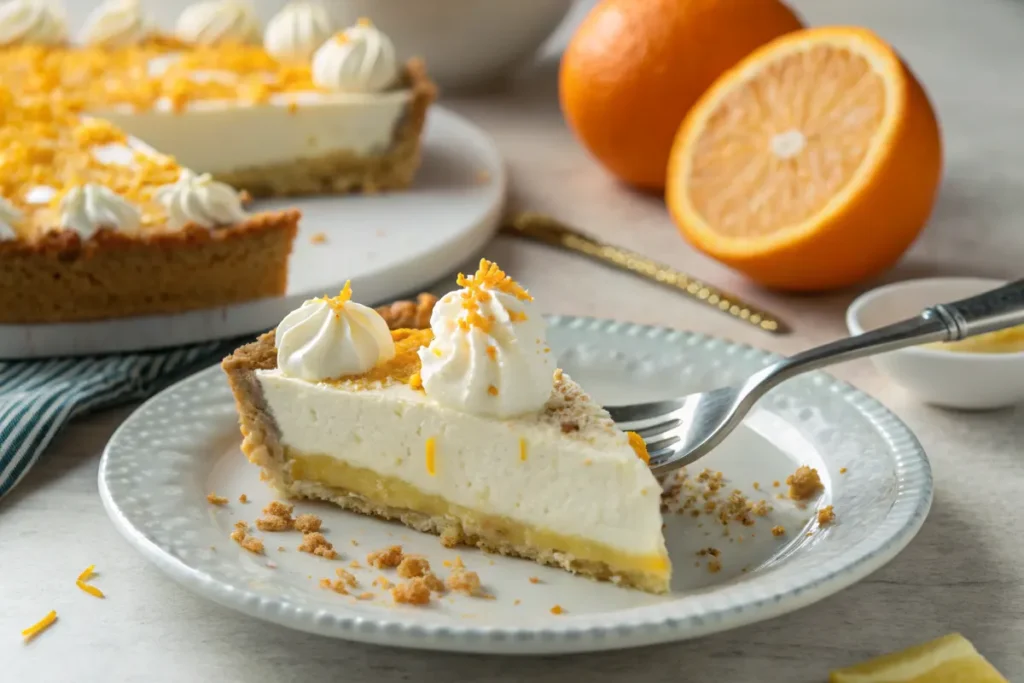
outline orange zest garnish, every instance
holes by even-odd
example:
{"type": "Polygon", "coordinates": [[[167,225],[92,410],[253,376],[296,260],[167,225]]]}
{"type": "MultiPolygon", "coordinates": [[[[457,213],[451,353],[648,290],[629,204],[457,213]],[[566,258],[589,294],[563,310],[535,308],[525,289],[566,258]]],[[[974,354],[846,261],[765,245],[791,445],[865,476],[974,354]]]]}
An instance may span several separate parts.
{"type": "Polygon", "coordinates": [[[527,442],[525,437],[521,437],[519,442],[520,448],[520,461],[527,461],[527,442]]]}
{"type": "Polygon", "coordinates": [[[22,635],[25,640],[28,641],[32,639],[53,624],[57,618],[57,611],[51,610],[43,619],[22,631],[22,635]]]}
{"type": "Polygon", "coordinates": [[[417,372],[410,376],[409,381],[409,385],[411,389],[416,390],[422,390],[423,388],[421,373],[417,372]]]}
{"type": "Polygon", "coordinates": [[[497,348],[492,345],[486,346],[486,354],[492,361],[496,361],[497,352],[497,348]]]}
{"type": "Polygon", "coordinates": [[[650,459],[645,442],[641,436],[635,432],[627,432],[627,436],[629,444],[633,449],[639,459],[646,463],[649,463],[650,459]]]}
{"type": "Polygon", "coordinates": [[[350,280],[347,280],[343,288],[337,296],[328,298],[323,296],[322,300],[334,311],[336,315],[340,315],[343,310],[345,303],[351,300],[352,295],[351,284],[350,280]]]}
{"type": "Polygon", "coordinates": [[[497,396],[499,393],[499,391],[497,387],[493,385],[489,385],[487,391],[489,395],[493,396],[497,396]]]}
{"type": "Polygon", "coordinates": [[[425,460],[427,472],[431,477],[436,475],[436,437],[430,437],[426,440],[425,447],[425,460]]]}
{"type": "MultiPolygon", "coordinates": [[[[508,294],[522,301],[533,301],[529,293],[495,264],[485,259],[481,259],[477,272],[471,276],[460,273],[457,278],[457,284],[465,289],[461,295],[463,300],[462,305],[466,312],[458,321],[459,327],[467,332],[474,327],[488,333],[494,320],[492,316],[484,316],[480,311],[480,304],[489,301],[491,297],[490,290],[508,294]]],[[[524,320],[525,315],[519,314],[524,320]]]]}
{"type": "Polygon", "coordinates": [[[76,580],[79,581],[88,581],[94,573],[94,569],[95,565],[89,565],[86,569],[82,571],[76,580]]]}
{"type": "Polygon", "coordinates": [[[566,611],[560,605],[556,604],[550,610],[551,614],[556,615],[561,615],[566,611]]]}
{"type": "Polygon", "coordinates": [[[97,598],[105,598],[105,596],[100,589],[81,580],[76,580],[76,586],[83,591],[97,598]]]}

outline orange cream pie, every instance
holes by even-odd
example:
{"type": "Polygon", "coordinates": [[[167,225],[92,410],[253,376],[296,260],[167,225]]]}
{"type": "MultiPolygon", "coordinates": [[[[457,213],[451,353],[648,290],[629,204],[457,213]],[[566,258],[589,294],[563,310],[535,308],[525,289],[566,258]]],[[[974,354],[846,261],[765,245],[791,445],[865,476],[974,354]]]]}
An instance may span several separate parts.
{"type": "Polygon", "coordinates": [[[0,5],[0,323],[39,323],[179,312],[283,294],[286,285],[288,260],[299,214],[295,211],[249,213],[243,208],[249,195],[261,196],[387,189],[408,186],[419,163],[421,133],[434,90],[420,63],[399,64],[391,41],[366,21],[336,34],[323,8],[314,3],[290,2],[268,25],[264,36],[249,5],[241,0],[206,0],[183,11],[174,37],[157,35],[135,0],[109,0],[97,7],[82,30],[80,44],[72,46],[63,14],[53,0],[10,0],[0,5]]]}
{"type": "MultiPolygon", "coordinates": [[[[491,263],[483,260],[475,276],[459,276],[460,288],[434,304],[428,329],[391,329],[378,312],[351,301],[348,287],[337,297],[310,300],[284,318],[276,330],[239,349],[224,362],[240,415],[244,451],[272,485],[288,496],[329,500],[349,510],[402,522],[415,529],[440,535],[445,545],[466,544],[563,568],[577,573],[657,593],[669,590],[670,565],[661,530],[660,487],[648,468],[642,439],[619,431],[606,412],[563,372],[555,368],[545,338],[545,324],[527,292],[491,263]]],[[[384,311],[398,314],[399,306],[384,311]]]]}

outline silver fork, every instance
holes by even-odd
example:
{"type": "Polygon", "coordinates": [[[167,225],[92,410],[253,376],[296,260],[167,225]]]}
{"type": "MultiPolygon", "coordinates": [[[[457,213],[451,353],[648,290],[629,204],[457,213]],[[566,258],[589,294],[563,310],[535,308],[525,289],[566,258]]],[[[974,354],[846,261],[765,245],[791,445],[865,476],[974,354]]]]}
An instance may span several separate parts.
{"type": "Polygon", "coordinates": [[[637,432],[646,441],[652,470],[657,474],[663,474],[690,464],[704,456],[734,430],[761,397],[780,383],[797,375],[833,364],[915,345],[939,341],[953,341],[1024,324],[1024,280],[1018,280],[1002,287],[960,301],[932,306],[913,318],[807,350],[768,366],[737,385],[656,402],[606,407],[612,418],[623,429],[637,432]]]}

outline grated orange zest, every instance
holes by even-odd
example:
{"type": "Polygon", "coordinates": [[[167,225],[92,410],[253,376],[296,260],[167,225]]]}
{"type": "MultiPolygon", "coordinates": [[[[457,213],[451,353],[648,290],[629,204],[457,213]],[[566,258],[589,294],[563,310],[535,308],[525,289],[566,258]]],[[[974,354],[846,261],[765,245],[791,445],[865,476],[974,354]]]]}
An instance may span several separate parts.
{"type": "Polygon", "coordinates": [[[82,571],[76,580],[79,581],[86,581],[90,579],[94,572],[95,565],[89,565],[86,569],[82,571]]]}
{"type": "Polygon", "coordinates": [[[26,642],[31,640],[43,631],[50,627],[57,619],[57,614],[55,610],[51,610],[43,619],[22,631],[22,635],[26,642]]]}
{"type": "Polygon", "coordinates": [[[629,444],[633,449],[639,459],[646,463],[649,463],[650,459],[645,442],[641,436],[635,432],[627,432],[627,437],[629,444]]]}
{"type": "Polygon", "coordinates": [[[98,588],[81,580],[76,581],[76,586],[83,591],[97,598],[105,598],[104,593],[98,588]]]}
{"type": "Polygon", "coordinates": [[[436,437],[430,437],[426,440],[425,447],[425,463],[427,472],[431,477],[436,475],[436,437]]]}

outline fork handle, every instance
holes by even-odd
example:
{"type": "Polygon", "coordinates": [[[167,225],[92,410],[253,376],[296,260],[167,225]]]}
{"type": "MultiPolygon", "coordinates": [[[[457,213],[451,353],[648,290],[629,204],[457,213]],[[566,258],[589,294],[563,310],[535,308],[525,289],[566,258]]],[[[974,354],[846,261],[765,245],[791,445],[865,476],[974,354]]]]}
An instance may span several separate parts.
{"type": "Polygon", "coordinates": [[[804,351],[774,364],[755,374],[746,385],[759,396],[779,383],[796,375],[830,365],[925,343],[940,341],[953,341],[1024,324],[1024,280],[1018,280],[993,290],[954,302],[936,305],[926,309],[919,316],[804,351]]]}

